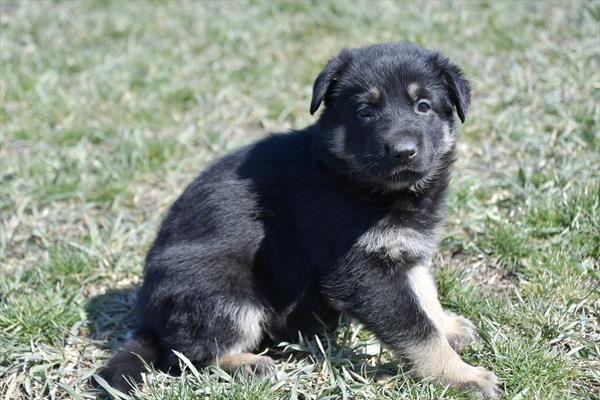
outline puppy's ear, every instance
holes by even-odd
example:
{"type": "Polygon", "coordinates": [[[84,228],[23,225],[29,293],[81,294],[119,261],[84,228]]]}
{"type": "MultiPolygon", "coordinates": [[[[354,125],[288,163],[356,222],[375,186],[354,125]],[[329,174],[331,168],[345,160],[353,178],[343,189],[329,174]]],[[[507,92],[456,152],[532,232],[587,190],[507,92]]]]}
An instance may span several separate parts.
{"type": "Polygon", "coordinates": [[[448,82],[450,97],[456,109],[458,115],[462,123],[464,123],[468,110],[470,106],[471,90],[469,82],[464,78],[461,70],[453,64],[448,71],[448,82]]]}
{"type": "Polygon", "coordinates": [[[445,57],[438,53],[435,57],[435,61],[437,65],[441,70],[446,82],[448,92],[451,100],[461,121],[464,122],[470,106],[471,90],[469,82],[465,79],[461,70],[457,66],[453,64],[445,57]]]}
{"type": "Polygon", "coordinates": [[[313,86],[313,91],[310,109],[310,114],[313,115],[318,109],[322,102],[330,92],[334,85],[335,80],[339,77],[343,69],[348,63],[350,59],[350,51],[344,48],[338,56],[329,61],[317,77],[313,86]]]}

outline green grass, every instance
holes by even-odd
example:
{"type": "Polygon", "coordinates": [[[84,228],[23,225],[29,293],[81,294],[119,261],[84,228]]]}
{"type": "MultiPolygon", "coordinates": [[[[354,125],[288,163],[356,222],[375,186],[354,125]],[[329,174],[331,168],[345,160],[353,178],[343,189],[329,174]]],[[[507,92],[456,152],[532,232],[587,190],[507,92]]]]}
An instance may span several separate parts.
{"type": "MultiPolygon", "coordinates": [[[[308,114],[312,81],[325,62],[343,47],[403,39],[443,51],[462,67],[473,85],[473,109],[464,127],[450,195],[448,226],[436,263],[439,286],[444,305],[474,320],[484,340],[461,353],[468,362],[485,366],[499,375],[505,399],[600,399],[600,87],[600,2],[494,2],[438,3],[345,2],[151,3],[114,1],[0,2],[0,9],[0,396],[5,399],[47,398],[76,399],[96,398],[89,379],[124,338],[134,321],[133,304],[145,253],[168,206],[203,166],[229,150],[273,131],[304,127],[315,119],[308,114]]],[[[199,371],[189,367],[179,379],[156,373],[147,376],[147,385],[138,399],[414,399],[469,398],[468,394],[414,379],[360,326],[343,320],[335,336],[327,338],[303,338],[281,349],[279,382],[244,380],[214,368],[199,371]]]]}

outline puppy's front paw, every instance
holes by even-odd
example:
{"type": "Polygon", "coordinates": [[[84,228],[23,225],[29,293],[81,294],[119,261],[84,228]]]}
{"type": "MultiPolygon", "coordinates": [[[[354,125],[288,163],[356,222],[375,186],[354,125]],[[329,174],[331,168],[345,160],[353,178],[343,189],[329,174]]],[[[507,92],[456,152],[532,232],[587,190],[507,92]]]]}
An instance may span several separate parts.
{"type": "Polygon", "coordinates": [[[445,311],[447,317],[444,326],[444,332],[447,339],[451,346],[456,350],[461,349],[476,342],[480,339],[475,326],[471,321],[464,317],[449,311],[445,311]]]}
{"type": "Polygon", "coordinates": [[[499,380],[496,375],[490,371],[482,367],[472,367],[469,371],[467,376],[464,377],[465,379],[464,383],[459,386],[471,390],[478,398],[485,399],[498,399],[502,393],[498,387],[499,380]]]}

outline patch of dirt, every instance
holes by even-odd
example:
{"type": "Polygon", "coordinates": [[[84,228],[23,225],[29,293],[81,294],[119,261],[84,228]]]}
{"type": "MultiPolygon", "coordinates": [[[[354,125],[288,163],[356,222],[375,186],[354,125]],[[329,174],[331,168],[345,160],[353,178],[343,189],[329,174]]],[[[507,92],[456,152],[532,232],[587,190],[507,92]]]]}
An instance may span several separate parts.
{"type": "Polygon", "coordinates": [[[452,268],[466,272],[465,277],[477,286],[483,287],[487,290],[494,293],[508,296],[514,293],[518,286],[518,277],[512,271],[508,271],[500,266],[492,262],[483,255],[474,256],[463,253],[461,248],[450,248],[447,250],[438,252],[434,261],[435,265],[445,268],[452,268]]]}

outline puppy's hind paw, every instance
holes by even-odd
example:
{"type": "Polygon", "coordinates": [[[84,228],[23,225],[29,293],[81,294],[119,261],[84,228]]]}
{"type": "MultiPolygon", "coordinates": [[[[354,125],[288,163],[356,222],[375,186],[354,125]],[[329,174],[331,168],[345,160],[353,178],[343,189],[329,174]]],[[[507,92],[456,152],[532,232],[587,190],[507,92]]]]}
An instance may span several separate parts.
{"type": "Polygon", "coordinates": [[[255,376],[272,380],[276,380],[277,368],[273,359],[267,356],[258,355],[250,353],[240,353],[236,354],[227,354],[220,357],[217,363],[223,370],[230,372],[240,371],[245,376],[255,376]]]}
{"type": "Polygon", "coordinates": [[[244,374],[249,375],[253,375],[258,377],[265,378],[272,380],[276,378],[277,372],[277,368],[275,363],[273,359],[267,356],[259,356],[257,355],[251,362],[244,364],[243,370],[244,374]]]}

